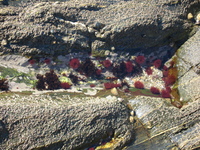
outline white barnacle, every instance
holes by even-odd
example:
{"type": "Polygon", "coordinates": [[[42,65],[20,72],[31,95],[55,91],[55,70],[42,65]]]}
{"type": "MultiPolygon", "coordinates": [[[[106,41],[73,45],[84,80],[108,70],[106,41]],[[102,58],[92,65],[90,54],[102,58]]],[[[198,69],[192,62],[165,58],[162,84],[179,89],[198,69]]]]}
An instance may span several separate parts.
{"type": "Polygon", "coordinates": [[[200,13],[199,13],[196,18],[196,24],[198,24],[199,26],[200,22],[200,13]]]}

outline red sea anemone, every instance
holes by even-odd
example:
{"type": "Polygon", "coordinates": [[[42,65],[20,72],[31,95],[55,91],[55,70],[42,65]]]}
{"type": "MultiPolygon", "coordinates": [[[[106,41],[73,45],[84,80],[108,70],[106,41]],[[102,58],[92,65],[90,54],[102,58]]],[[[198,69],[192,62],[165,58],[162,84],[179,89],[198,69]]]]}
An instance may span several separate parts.
{"type": "Polygon", "coordinates": [[[160,90],[159,89],[155,87],[151,87],[150,90],[153,94],[160,94],[160,90]]]}
{"type": "Polygon", "coordinates": [[[68,83],[64,82],[62,84],[61,82],[61,87],[64,89],[68,89],[72,86],[68,83]]]}
{"type": "Polygon", "coordinates": [[[36,63],[37,62],[33,59],[31,59],[27,62],[30,62],[28,63],[32,65],[36,63]]]}
{"type": "Polygon", "coordinates": [[[166,70],[163,70],[163,77],[167,77],[169,73],[169,71],[168,70],[164,71],[166,70]]]}
{"type": "Polygon", "coordinates": [[[156,68],[160,68],[162,61],[159,59],[158,59],[154,61],[153,64],[155,67],[156,68]]]}
{"type": "Polygon", "coordinates": [[[95,87],[97,85],[93,84],[90,84],[90,87],[95,87]]]}
{"type": "Polygon", "coordinates": [[[153,71],[149,66],[148,68],[146,68],[145,72],[149,75],[150,75],[154,72],[153,71]]]}
{"type": "Polygon", "coordinates": [[[144,84],[142,82],[138,81],[137,80],[134,84],[135,88],[142,89],[144,89],[144,84]]]}
{"type": "Polygon", "coordinates": [[[161,92],[161,96],[164,98],[171,98],[170,92],[166,90],[162,90],[161,92]]]}
{"type": "Polygon", "coordinates": [[[104,60],[103,63],[104,67],[108,68],[113,64],[109,61],[111,60],[104,60]]]}
{"type": "Polygon", "coordinates": [[[104,84],[105,89],[111,89],[115,87],[114,84],[114,83],[107,82],[105,83],[104,84]]]}
{"type": "Polygon", "coordinates": [[[80,66],[80,62],[79,59],[75,58],[74,58],[72,59],[71,59],[69,63],[71,68],[76,69],[80,66]]]}
{"type": "Polygon", "coordinates": [[[163,68],[163,70],[167,71],[168,69],[168,67],[164,65],[163,68]]]}
{"type": "Polygon", "coordinates": [[[139,64],[141,65],[142,64],[145,62],[145,57],[141,55],[139,57],[138,55],[135,61],[139,64]]]}
{"type": "Polygon", "coordinates": [[[129,62],[126,62],[126,71],[129,73],[133,71],[133,65],[131,61],[127,61],[129,62]]]}
{"type": "Polygon", "coordinates": [[[101,75],[102,71],[103,70],[100,69],[96,70],[96,75],[101,75]]]}
{"type": "Polygon", "coordinates": [[[166,87],[167,86],[173,85],[176,81],[176,77],[174,75],[170,75],[168,76],[163,79],[165,83],[166,87]]]}
{"type": "Polygon", "coordinates": [[[51,60],[49,58],[45,58],[44,62],[47,64],[50,64],[51,62],[51,60]]]}

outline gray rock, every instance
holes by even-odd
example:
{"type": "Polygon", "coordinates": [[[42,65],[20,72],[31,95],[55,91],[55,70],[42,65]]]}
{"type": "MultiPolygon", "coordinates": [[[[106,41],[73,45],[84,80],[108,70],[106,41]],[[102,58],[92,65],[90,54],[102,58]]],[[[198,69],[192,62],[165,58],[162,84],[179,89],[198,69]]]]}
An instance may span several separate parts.
{"type": "Polygon", "coordinates": [[[199,94],[200,90],[199,86],[200,84],[200,78],[199,74],[200,70],[199,63],[200,65],[200,57],[199,52],[200,54],[199,46],[200,48],[200,42],[199,38],[200,34],[200,31],[199,31],[186,42],[180,47],[176,54],[177,58],[178,78],[178,88],[177,86],[180,96],[180,97],[184,102],[195,101],[195,100],[200,98],[199,94]]]}
{"type": "MultiPolygon", "coordinates": [[[[191,12],[195,14],[197,12],[196,8],[200,5],[198,0],[181,0],[176,2],[171,0],[170,1],[166,0],[162,1],[156,0],[135,1],[135,0],[124,1],[120,0],[112,1],[104,1],[98,2],[94,0],[80,1],[71,0],[64,2],[49,2],[31,3],[24,6],[19,6],[10,13],[2,8],[0,12],[5,16],[0,27],[0,39],[5,39],[9,42],[7,47],[2,45],[0,48],[2,52],[17,52],[26,55],[34,55],[38,54],[49,55],[58,55],[76,51],[91,51],[91,45],[92,41],[99,40],[105,42],[109,47],[113,47],[117,50],[129,51],[134,52],[140,50],[145,52],[153,50],[152,47],[158,47],[172,43],[177,43],[178,46],[186,40],[189,34],[192,29],[193,23],[187,19],[187,13],[191,12]],[[93,29],[88,30],[88,27],[93,29]],[[11,14],[14,17],[10,17],[11,14]]],[[[5,8],[9,9],[10,7],[5,8]]]]}
{"type": "Polygon", "coordinates": [[[52,150],[61,149],[65,150],[78,149],[83,149],[91,146],[112,135],[116,132],[118,132],[119,136],[124,137],[122,141],[118,145],[118,147],[124,146],[132,137],[132,130],[128,119],[129,115],[129,111],[125,105],[117,101],[116,97],[113,99],[87,98],[83,99],[75,98],[69,99],[63,95],[61,100],[58,96],[50,98],[52,96],[41,96],[24,96],[22,97],[18,96],[2,98],[0,104],[0,119],[1,117],[0,126],[0,147],[3,149],[45,149],[52,150]],[[5,124],[2,126],[2,122],[5,124]]]}
{"type": "Polygon", "coordinates": [[[137,150],[146,149],[150,150],[161,149],[170,149],[176,146],[182,149],[192,149],[197,147],[200,142],[199,135],[200,125],[199,127],[200,119],[200,100],[196,100],[188,105],[184,106],[180,109],[176,108],[164,99],[160,98],[147,97],[139,96],[134,99],[130,101],[137,118],[134,124],[133,123],[135,132],[134,136],[134,142],[127,150],[133,150],[131,149],[137,150]]]}

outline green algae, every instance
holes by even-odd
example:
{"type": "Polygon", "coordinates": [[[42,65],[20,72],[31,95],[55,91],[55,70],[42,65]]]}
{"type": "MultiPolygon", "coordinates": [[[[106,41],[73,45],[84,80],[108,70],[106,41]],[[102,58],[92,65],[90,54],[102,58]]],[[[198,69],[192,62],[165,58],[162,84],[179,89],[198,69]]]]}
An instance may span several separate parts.
{"type": "Polygon", "coordinates": [[[0,78],[7,78],[11,81],[15,81],[17,83],[24,83],[30,85],[34,85],[36,81],[33,80],[31,75],[26,73],[20,72],[19,73],[16,69],[8,68],[7,68],[0,66],[0,78]]]}

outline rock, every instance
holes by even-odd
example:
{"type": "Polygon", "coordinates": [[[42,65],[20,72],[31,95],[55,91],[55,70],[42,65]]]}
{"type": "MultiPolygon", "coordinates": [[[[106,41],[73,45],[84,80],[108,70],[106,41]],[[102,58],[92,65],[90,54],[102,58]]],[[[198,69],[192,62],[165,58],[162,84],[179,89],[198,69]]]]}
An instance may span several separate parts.
{"type": "Polygon", "coordinates": [[[134,140],[135,139],[132,145],[127,150],[132,150],[132,149],[136,150],[145,149],[151,150],[160,149],[166,149],[167,146],[168,149],[172,148],[176,145],[181,149],[192,149],[197,147],[200,142],[199,134],[200,128],[199,124],[200,122],[200,100],[197,100],[179,109],[175,107],[165,100],[161,98],[146,97],[142,96],[139,96],[130,101],[130,102],[135,112],[137,118],[134,123],[134,131],[135,129],[134,140]]]}
{"type": "Polygon", "coordinates": [[[1,13],[5,9],[11,9],[11,6],[0,8],[0,14],[4,15],[3,21],[0,27],[0,39],[7,39],[9,44],[6,48],[1,46],[0,49],[5,53],[16,52],[25,55],[58,55],[70,53],[70,52],[83,51],[91,52],[91,48],[96,49],[103,48],[100,46],[95,47],[93,41],[102,41],[107,48],[115,47],[116,51],[122,50],[125,51],[136,52],[140,50],[144,52],[155,50],[164,45],[170,45],[170,43],[177,43],[178,46],[186,40],[193,27],[193,23],[187,19],[188,12],[192,12],[195,16],[197,11],[195,8],[197,8],[199,4],[198,0],[182,0],[175,2],[171,0],[157,1],[152,0],[138,1],[133,0],[125,1],[120,0],[105,2],[106,1],[98,2],[92,0],[82,1],[71,0],[64,2],[38,2],[40,3],[27,4],[23,7],[19,5],[16,9],[12,9],[12,14],[8,11],[1,13]]]}
{"type": "Polygon", "coordinates": [[[189,102],[194,101],[200,98],[199,96],[200,88],[199,89],[200,81],[200,76],[199,78],[200,72],[200,58],[199,54],[200,52],[200,48],[199,50],[200,45],[199,41],[200,31],[198,31],[198,32],[182,45],[179,49],[176,54],[177,58],[178,78],[178,82],[177,87],[180,96],[183,102],[189,102]]]}
{"type": "Polygon", "coordinates": [[[67,98],[67,96],[55,94],[56,97],[52,97],[48,95],[16,96],[1,97],[0,106],[0,116],[2,121],[0,121],[0,147],[3,149],[49,149],[47,150],[64,149],[68,150],[75,149],[82,149],[89,147],[110,136],[110,132],[114,133],[117,131],[121,137],[124,137],[122,143],[117,145],[123,146],[132,138],[132,130],[128,119],[129,117],[129,112],[124,104],[118,102],[117,97],[116,99],[92,98],[67,98]],[[2,128],[2,122],[5,122],[2,128]],[[1,134],[6,133],[8,134],[1,134]]]}

